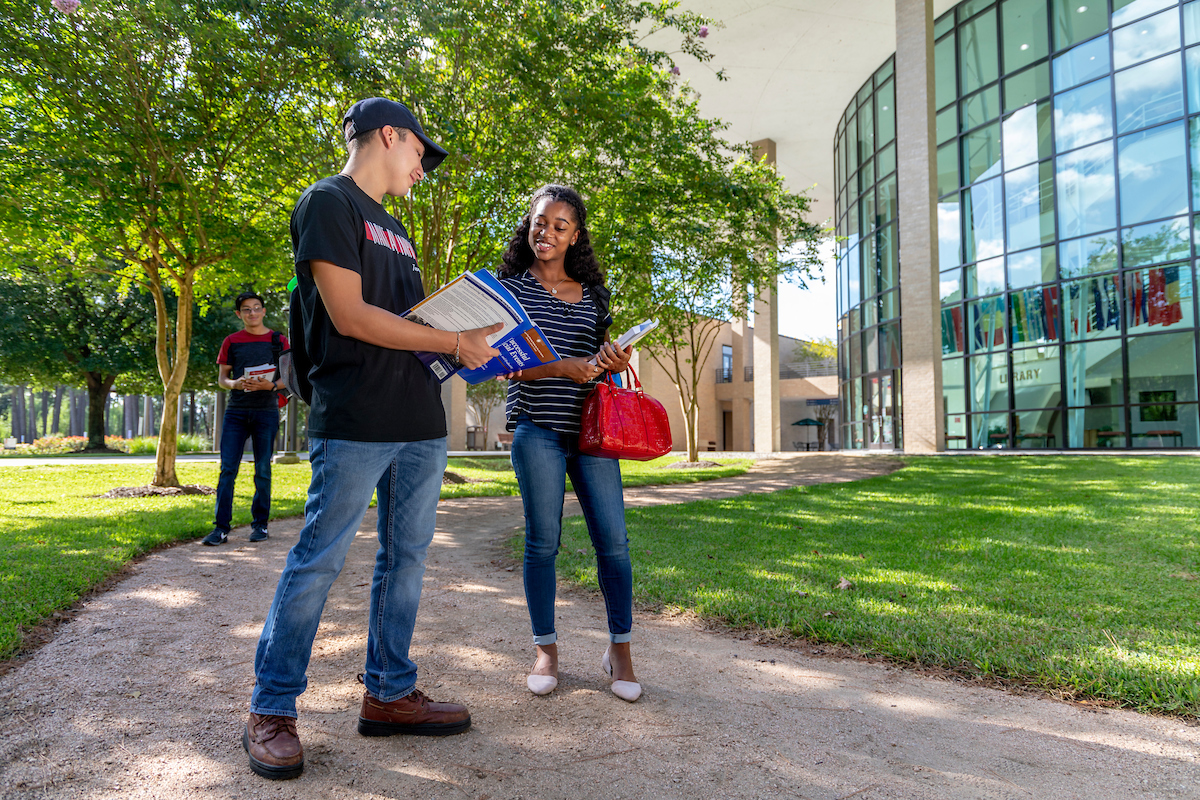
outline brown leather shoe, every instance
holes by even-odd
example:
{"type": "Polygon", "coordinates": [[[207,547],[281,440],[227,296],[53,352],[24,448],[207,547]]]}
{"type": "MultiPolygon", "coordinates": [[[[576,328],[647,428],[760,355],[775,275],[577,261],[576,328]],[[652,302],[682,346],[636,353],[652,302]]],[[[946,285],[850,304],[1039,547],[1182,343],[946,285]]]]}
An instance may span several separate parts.
{"type": "Polygon", "coordinates": [[[426,736],[445,736],[461,733],[470,728],[471,720],[468,709],[463,705],[430,701],[420,690],[415,690],[408,695],[395,701],[384,703],[365,691],[359,718],[358,731],[363,736],[388,736],[398,734],[426,736]]]}
{"type": "Polygon", "coordinates": [[[243,745],[249,756],[250,767],[257,774],[268,779],[281,780],[294,778],[300,775],[304,766],[303,750],[296,729],[296,719],[291,717],[268,715],[262,716],[251,713],[243,735],[243,745]]]}

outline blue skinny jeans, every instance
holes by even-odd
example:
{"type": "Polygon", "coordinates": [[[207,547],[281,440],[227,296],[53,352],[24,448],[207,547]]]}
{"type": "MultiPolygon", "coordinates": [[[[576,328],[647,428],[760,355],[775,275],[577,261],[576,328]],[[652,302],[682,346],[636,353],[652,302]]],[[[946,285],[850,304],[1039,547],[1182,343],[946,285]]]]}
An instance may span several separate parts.
{"type": "Polygon", "coordinates": [[[585,455],[578,451],[578,434],[564,434],[544,428],[521,418],[513,435],[512,459],[522,498],[526,522],[526,537],[523,566],[524,587],[536,645],[547,645],[557,642],[554,613],[556,590],[555,564],[560,544],[566,479],[569,475],[582,509],[597,558],[598,581],[605,601],[610,642],[630,642],[632,623],[632,574],[618,460],[585,455]]]}
{"type": "Polygon", "coordinates": [[[228,533],[231,527],[232,509],[235,485],[246,440],[251,438],[254,458],[254,492],[251,508],[253,529],[267,530],[271,498],[271,461],[274,451],[274,443],[280,424],[280,417],[277,408],[264,409],[227,407],[224,415],[220,446],[221,464],[216,497],[214,527],[228,533]]]}

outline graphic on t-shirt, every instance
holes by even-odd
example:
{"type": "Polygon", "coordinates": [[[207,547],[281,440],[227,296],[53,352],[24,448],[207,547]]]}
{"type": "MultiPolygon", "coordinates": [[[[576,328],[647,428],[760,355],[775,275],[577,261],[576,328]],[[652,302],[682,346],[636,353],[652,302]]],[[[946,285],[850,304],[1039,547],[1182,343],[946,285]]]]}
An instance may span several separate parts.
{"type": "Polygon", "coordinates": [[[394,252],[400,253],[416,260],[415,249],[406,239],[375,223],[368,221],[364,221],[367,239],[377,244],[387,247],[394,252]]]}

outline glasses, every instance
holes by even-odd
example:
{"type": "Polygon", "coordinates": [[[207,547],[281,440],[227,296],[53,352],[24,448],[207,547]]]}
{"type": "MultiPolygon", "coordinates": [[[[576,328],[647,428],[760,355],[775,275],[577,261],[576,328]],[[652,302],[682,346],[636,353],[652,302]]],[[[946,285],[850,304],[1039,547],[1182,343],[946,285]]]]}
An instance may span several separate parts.
{"type": "Polygon", "coordinates": [[[259,305],[260,306],[244,306],[240,309],[242,313],[260,313],[265,310],[263,306],[259,305]]]}

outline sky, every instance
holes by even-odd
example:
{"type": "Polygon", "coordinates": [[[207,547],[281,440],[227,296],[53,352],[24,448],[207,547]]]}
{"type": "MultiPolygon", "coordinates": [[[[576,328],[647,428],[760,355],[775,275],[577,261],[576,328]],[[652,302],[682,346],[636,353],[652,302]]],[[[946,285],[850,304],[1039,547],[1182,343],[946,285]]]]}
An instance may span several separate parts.
{"type": "Polygon", "coordinates": [[[808,289],[803,290],[786,281],[781,281],[779,288],[779,333],[786,336],[807,340],[822,338],[836,339],[837,322],[836,315],[836,275],[833,256],[832,243],[821,247],[825,282],[809,281],[808,289]]]}

